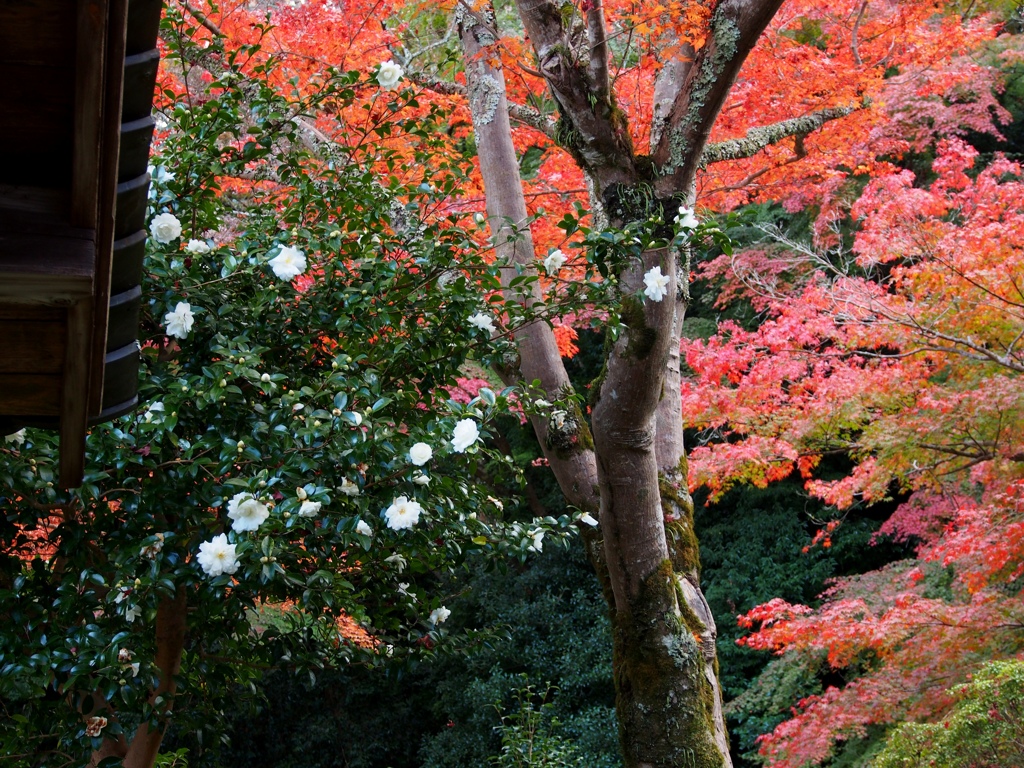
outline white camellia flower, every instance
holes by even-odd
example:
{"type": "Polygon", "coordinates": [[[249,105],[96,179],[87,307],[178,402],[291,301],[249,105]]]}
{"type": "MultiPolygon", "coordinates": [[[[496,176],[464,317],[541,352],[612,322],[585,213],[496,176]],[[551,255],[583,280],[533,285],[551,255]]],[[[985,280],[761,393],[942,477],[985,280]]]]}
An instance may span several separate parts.
{"type": "Polygon", "coordinates": [[[322,507],[322,503],[307,500],[302,502],[298,515],[301,517],[305,517],[310,518],[318,516],[322,507]]]}
{"type": "Polygon", "coordinates": [[[148,165],[147,170],[154,183],[164,185],[175,178],[175,174],[166,170],[163,166],[158,166],[148,165]]]}
{"type": "Polygon", "coordinates": [[[269,261],[269,265],[276,276],[282,280],[291,280],[304,272],[307,265],[306,259],[302,251],[294,247],[286,246],[281,248],[277,256],[269,261]]]}
{"type": "Polygon", "coordinates": [[[125,619],[128,623],[132,623],[138,618],[142,615],[142,609],[137,606],[129,606],[125,612],[125,619]]]}
{"type": "Polygon", "coordinates": [[[157,215],[151,220],[150,232],[153,239],[160,244],[168,244],[180,236],[182,231],[182,227],[180,222],[173,214],[165,212],[157,215]]]}
{"type": "Polygon", "coordinates": [[[595,527],[599,525],[598,520],[588,513],[584,513],[579,519],[579,522],[583,523],[590,526],[595,527]]]}
{"type": "Polygon", "coordinates": [[[646,272],[644,276],[644,281],[645,285],[644,294],[651,300],[655,302],[661,302],[666,295],[669,282],[669,277],[662,274],[660,266],[657,266],[646,272]]]}
{"type": "Polygon", "coordinates": [[[568,259],[561,250],[557,249],[549,254],[543,261],[544,267],[548,275],[552,275],[558,272],[568,259]]]}
{"type": "Polygon", "coordinates": [[[429,618],[429,622],[433,625],[444,623],[451,615],[451,611],[444,606],[440,606],[440,607],[432,611],[429,618]]]}
{"type": "Polygon", "coordinates": [[[394,530],[410,529],[416,525],[422,512],[422,508],[419,503],[404,496],[396,497],[393,502],[384,512],[388,527],[394,530]]]}
{"type": "Polygon", "coordinates": [[[363,520],[359,520],[359,521],[356,527],[356,533],[366,536],[371,537],[373,536],[373,531],[371,527],[363,520]]]}
{"type": "Polygon", "coordinates": [[[354,497],[360,495],[360,489],[358,485],[350,481],[346,478],[343,478],[341,486],[338,489],[341,493],[347,496],[354,497]]]}
{"type": "Polygon", "coordinates": [[[533,541],[528,547],[528,551],[541,552],[543,548],[542,541],[546,532],[538,529],[531,532],[528,537],[533,541]]]}
{"type": "Polygon", "coordinates": [[[418,485],[423,486],[429,485],[430,481],[430,477],[422,472],[415,475],[411,480],[418,485]]]}
{"type": "Polygon", "coordinates": [[[25,429],[22,429],[12,434],[6,435],[4,439],[5,443],[12,444],[19,446],[24,444],[25,440],[25,429]]]}
{"type": "Polygon", "coordinates": [[[479,439],[479,429],[475,421],[471,419],[463,419],[456,423],[453,431],[452,442],[452,448],[457,452],[462,453],[479,439]]]}
{"type": "Polygon", "coordinates": [[[204,241],[197,239],[190,239],[184,249],[189,253],[197,255],[202,255],[210,252],[210,246],[204,241]]]}
{"type": "Polygon", "coordinates": [[[190,304],[186,302],[177,302],[174,310],[166,314],[164,319],[167,335],[182,339],[186,338],[193,326],[194,322],[194,316],[191,310],[190,304]]]}
{"type": "Polygon", "coordinates": [[[430,446],[423,442],[418,442],[413,445],[409,451],[409,457],[411,462],[417,466],[421,466],[427,463],[432,457],[432,450],[430,446]]]}
{"type": "Polygon", "coordinates": [[[395,565],[399,573],[403,572],[407,564],[406,558],[400,554],[396,553],[384,559],[384,562],[391,563],[395,565]]]}
{"type": "Polygon", "coordinates": [[[469,323],[479,329],[492,333],[496,330],[491,317],[484,313],[476,313],[469,318],[469,323]]]}
{"type": "Polygon", "coordinates": [[[405,72],[400,65],[391,60],[381,63],[376,78],[380,87],[386,90],[394,90],[400,82],[405,72]]]}
{"type": "Polygon", "coordinates": [[[228,516],[232,521],[232,529],[239,532],[256,531],[269,515],[269,509],[249,492],[242,492],[232,497],[228,503],[228,516]]]}
{"type": "Polygon", "coordinates": [[[223,574],[232,574],[236,572],[240,564],[236,557],[235,545],[228,543],[226,535],[222,533],[214,537],[211,541],[200,544],[197,561],[206,574],[214,577],[223,574]]]}
{"type": "Polygon", "coordinates": [[[161,402],[153,402],[147,409],[143,416],[143,420],[147,423],[151,422],[155,417],[160,416],[165,412],[165,405],[161,402]]]}
{"type": "Polygon", "coordinates": [[[679,208],[678,214],[675,218],[675,222],[680,228],[687,229],[694,229],[699,225],[699,221],[695,215],[694,209],[684,205],[679,208]]]}

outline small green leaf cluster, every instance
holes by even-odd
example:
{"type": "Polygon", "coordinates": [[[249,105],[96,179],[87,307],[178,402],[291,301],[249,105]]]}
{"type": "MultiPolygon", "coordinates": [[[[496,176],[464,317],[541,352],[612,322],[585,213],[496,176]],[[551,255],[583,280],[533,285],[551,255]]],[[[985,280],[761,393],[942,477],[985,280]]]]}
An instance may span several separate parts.
{"type": "Polygon", "coordinates": [[[908,723],[901,725],[889,735],[884,748],[871,764],[877,768],[908,768],[920,766],[939,768],[974,768],[978,766],[1011,766],[1024,764],[1024,662],[1016,659],[990,663],[977,672],[970,682],[952,689],[957,702],[941,721],[933,723],[908,723]]]}

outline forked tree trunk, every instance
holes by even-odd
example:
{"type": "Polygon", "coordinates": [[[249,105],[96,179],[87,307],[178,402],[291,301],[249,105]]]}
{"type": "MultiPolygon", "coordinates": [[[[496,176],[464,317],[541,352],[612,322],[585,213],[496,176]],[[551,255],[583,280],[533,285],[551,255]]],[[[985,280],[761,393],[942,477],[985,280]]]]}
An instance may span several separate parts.
{"type": "MultiPolygon", "coordinates": [[[[614,634],[614,667],[621,746],[627,768],[731,767],[715,658],[715,624],[699,586],[699,556],[686,480],[679,393],[679,331],[685,311],[687,266],[676,251],[652,250],[620,272],[622,330],[610,352],[592,416],[593,444],[581,417],[574,426],[582,439],[564,441],[543,420],[533,419],[541,444],[570,503],[585,509],[599,508],[601,538],[586,538],[609,602],[614,634]],[[660,302],[642,300],[643,274],[656,265],[670,278],[668,297],[660,302]]],[[[601,2],[590,2],[584,39],[566,27],[558,6],[548,0],[519,2],[521,16],[560,109],[560,140],[595,182],[613,227],[656,212],[670,222],[680,202],[691,201],[694,181],[708,133],[743,60],[781,1],[724,0],[713,17],[711,38],[697,57],[669,65],[656,93],[661,121],[652,155],[662,155],[660,174],[643,170],[630,142],[628,129],[611,93],[601,2]],[[621,204],[623,200],[646,197],[629,193],[654,188],[658,197],[643,210],[621,204]]],[[[537,259],[525,227],[526,209],[509,127],[503,74],[491,64],[497,37],[491,5],[475,3],[458,7],[470,102],[495,246],[502,263],[530,269],[537,259]]],[[[569,382],[549,328],[535,322],[518,330],[521,381],[540,380],[550,396],[562,395],[569,382]]],[[[537,301],[536,292],[526,297],[506,293],[509,300],[537,301]]]]}

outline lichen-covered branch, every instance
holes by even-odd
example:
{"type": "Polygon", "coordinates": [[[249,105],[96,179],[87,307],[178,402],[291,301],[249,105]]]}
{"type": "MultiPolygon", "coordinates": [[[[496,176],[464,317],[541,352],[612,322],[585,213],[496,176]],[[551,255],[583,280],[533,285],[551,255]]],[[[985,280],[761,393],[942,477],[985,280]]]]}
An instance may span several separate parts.
{"type": "MultiPolygon", "coordinates": [[[[555,120],[530,107],[512,102],[506,100],[509,117],[514,120],[535,129],[554,141],[556,136],[557,124],[555,120]]],[[[466,95],[466,88],[463,84],[444,80],[428,73],[417,71],[408,72],[409,79],[420,86],[444,95],[466,95]]]]}
{"type": "Polygon", "coordinates": [[[689,189],[695,179],[712,127],[745,60],[768,23],[782,4],[782,0],[721,0],[712,15],[706,43],[697,54],[686,80],[668,114],[667,123],[652,157],[660,173],[656,186],[659,197],[666,198],[689,189]]]}
{"type": "Polygon", "coordinates": [[[616,106],[610,92],[604,98],[594,89],[589,69],[593,57],[587,56],[587,63],[581,63],[575,53],[572,33],[562,16],[560,6],[550,0],[516,0],[519,13],[538,58],[540,72],[545,78],[560,109],[558,143],[570,152],[579,165],[594,178],[601,193],[614,183],[632,185],[637,179],[636,159],[625,116],[616,106]]]}
{"type": "Polygon", "coordinates": [[[769,146],[791,136],[804,136],[820,128],[827,122],[847,116],[855,111],[858,107],[849,106],[827,108],[803,116],[748,130],[744,138],[727,140],[708,145],[702,155],[700,164],[704,166],[723,161],[749,158],[769,146]]]}

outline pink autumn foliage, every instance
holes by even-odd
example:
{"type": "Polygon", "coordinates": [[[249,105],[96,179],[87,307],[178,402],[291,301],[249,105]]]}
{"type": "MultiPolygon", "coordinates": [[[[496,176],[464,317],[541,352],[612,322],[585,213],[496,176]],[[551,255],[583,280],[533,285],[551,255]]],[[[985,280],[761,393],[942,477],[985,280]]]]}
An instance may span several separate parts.
{"type": "Polygon", "coordinates": [[[948,690],[984,661],[1000,657],[1015,646],[1014,638],[1024,606],[1021,590],[1007,587],[1024,575],[1024,480],[1018,480],[976,502],[967,498],[925,494],[912,498],[891,523],[891,531],[910,530],[923,541],[917,559],[895,563],[864,575],[837,580],[822,597],[826,600],[818,609],[773,600],[738,618],[741,625],[754,630],[740,643],[780,654],[788,652],[824,652],[829,666],[855,677],[851,682],[799,701],[792,717],[761,738],[761,752],[772,768],[798,768],[820,764],[833,755],[839,741],[864,736],[869,726],[940,717],[952,703],[948,690]],[[947,597],[935,597],[935,578],[947,578],[952,575],[947,597]]]}

